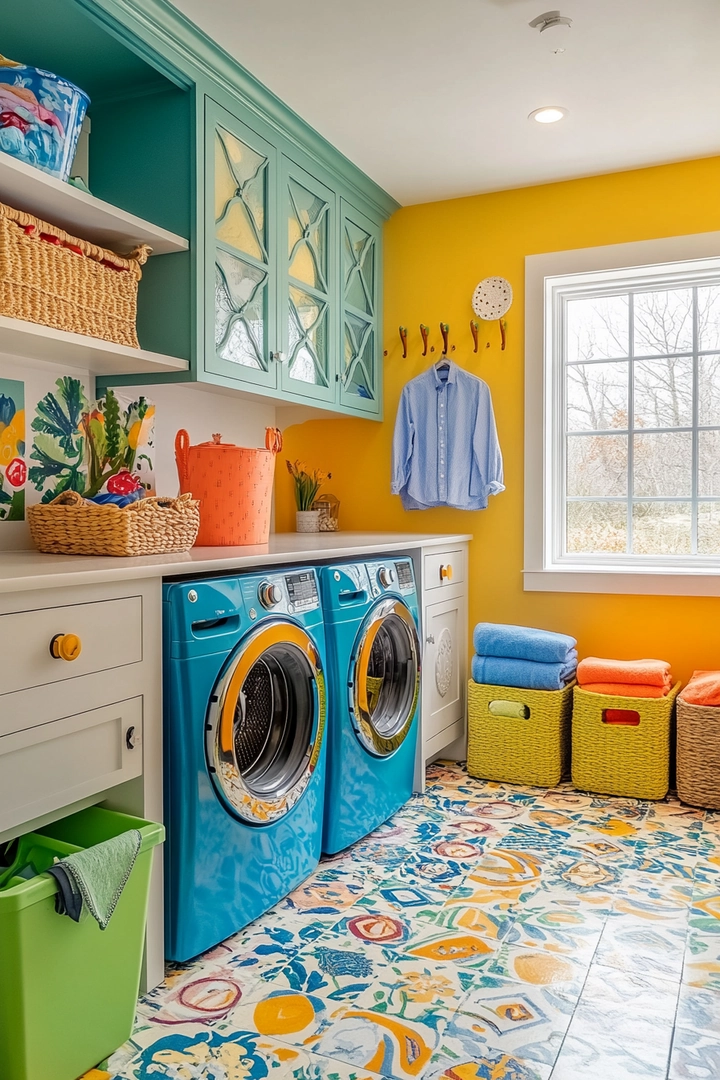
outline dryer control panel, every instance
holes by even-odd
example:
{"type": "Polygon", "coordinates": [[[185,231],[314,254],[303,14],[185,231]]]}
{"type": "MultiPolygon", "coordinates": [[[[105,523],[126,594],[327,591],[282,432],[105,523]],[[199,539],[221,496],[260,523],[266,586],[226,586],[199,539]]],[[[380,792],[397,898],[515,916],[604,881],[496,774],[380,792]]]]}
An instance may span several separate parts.
{"type": "Polygon", "coordinates": [[[415,583],[411,559],[394,559],[389,557],[385,560],[367,564],[373,595],[376,596],[388,591],[404,594],[415,593],[415,583]]]}

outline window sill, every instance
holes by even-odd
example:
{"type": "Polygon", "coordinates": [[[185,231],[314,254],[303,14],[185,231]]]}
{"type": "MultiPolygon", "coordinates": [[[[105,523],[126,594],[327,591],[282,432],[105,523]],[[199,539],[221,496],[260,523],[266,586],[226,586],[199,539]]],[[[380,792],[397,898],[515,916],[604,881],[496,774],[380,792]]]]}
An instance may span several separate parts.
{"type": "Polygon", "coordinates": [[[603,570],[596,567],[565,567],[539,570],[524,570],[524,591],[595,593],[613,594],[699,596],[720,596],[720,568],[714,572],[707,568],[666,570],[632,568],[603,570]]]}

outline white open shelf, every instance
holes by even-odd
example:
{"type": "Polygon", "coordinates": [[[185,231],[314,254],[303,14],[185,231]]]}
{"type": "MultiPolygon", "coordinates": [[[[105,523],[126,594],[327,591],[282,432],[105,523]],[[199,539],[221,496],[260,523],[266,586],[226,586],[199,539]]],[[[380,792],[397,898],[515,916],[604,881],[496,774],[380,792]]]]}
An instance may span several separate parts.
{"type": "Polygon", "coordinates": [[[44,326],[0,315],[0,353],[12,356],[88,370],[95,374],[130,374],[153,372],[187,371],[190,367],[186,360],[141,349],[137,349],[78,334],[57,330],[44,326]]]}
{"type": "Polygon", "coordinates": [[[20,161],[0,151],[0,200],[14,208],[31,214],[64,229],[73,235],[122,254],[141,243],[150,245],[155,255],[188,250],[188,240],[176,234],[156,226],[20,161]]]}

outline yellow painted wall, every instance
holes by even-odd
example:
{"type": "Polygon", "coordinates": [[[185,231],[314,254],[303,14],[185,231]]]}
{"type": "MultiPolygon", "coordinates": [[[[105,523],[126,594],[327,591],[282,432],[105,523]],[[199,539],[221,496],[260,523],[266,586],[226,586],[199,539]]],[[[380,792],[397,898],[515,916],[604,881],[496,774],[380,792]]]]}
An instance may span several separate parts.
{"type": "MultiPolygon", "coordinates": [[[[470,622],[485,620],[535,625],[576,635],[581,653],[619,657],[656,656],[671,660],[675,673],[686,680],[694,667],[720,668],[720,603],[719,599],[527,593],[523,591],[524,257],[532,254],[720,229],[720,157],[404,208],[386,225],[384,347],[389,351],[385,361],[385,421],[315,420],[286,430],[286,455],[334,473],[326,487],[341,499],[341,529],[471,533],[470,622]],[[420,356],[419,323],[430,324],[437,349],[440,320],[450,322],[455,361],[488,382],[492,393],[505,467],[506,492],[491,499],[488,510],[474,513],[444,509],[405,513],[398,498],[390,494],[391,438],[401,387],[429,363],[420,356]],[[498,325],[481,323],[481,350],[473,356],[469,327],[471,294],[477,281],[492,274],[508,278],[516,296],[508,317],[508,349],[500,352],[498,325]],[[397,329],[401,323],[410,330],[410,355],[403,361],[397,329]]],[[[277,530],[294,528],[294,507],[289,475],[278,469],[277,530]]]]}

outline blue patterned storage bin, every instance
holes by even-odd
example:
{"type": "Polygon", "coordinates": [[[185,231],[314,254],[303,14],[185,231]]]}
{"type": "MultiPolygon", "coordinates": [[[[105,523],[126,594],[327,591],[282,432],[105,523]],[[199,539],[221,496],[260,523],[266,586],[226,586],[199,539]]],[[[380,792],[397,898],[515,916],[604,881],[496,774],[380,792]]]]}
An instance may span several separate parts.
{"type": "Polygon", "coordinates": [[[49,72],[14,62],[0,56],[0,150],[62,180],[68,180],[82,124],[89,102],[88,96],[73,84],[49,72]]]}

